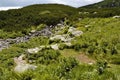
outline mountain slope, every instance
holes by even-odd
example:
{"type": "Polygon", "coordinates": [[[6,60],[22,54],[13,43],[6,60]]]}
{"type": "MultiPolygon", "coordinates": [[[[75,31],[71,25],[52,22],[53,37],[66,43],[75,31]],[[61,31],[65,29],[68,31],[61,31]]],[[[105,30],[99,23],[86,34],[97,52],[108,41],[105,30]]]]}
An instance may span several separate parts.
{"type": "Polygon", "coordinates": [[[104,17],[104,18],[108,17],[112,17],[118,15],[120,15],[120,7],[119,9],[120,5],[120,0],[106,0],[102,1],[98,3],[93,4],[81,7],[78,8],[78,9],[81,13],[84,13],[82,14],[78,15],[81,17],[93,17],[91,18],[96,17],[104,17]],[[83,12],[87,12],[89,14],[84,14],[85,13],[83,12]]]}
{"type": "Polygon", "coordinates": [[[89,8],[107,8],[120,7],[120,0],[103,0],[103,1],[93,4],[86,6],[84,7],[89,8]]]}

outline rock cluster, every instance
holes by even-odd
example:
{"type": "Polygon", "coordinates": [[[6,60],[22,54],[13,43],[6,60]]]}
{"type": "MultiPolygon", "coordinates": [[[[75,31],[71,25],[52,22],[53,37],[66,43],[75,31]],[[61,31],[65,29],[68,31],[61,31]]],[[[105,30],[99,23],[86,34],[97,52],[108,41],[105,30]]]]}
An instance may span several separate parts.
{"type": "Polygon", "coordinates": [[[70,27],[68,31],[69,32],[73,35],[76,36],[81,36],[79,35],[83,34],[83,32],[76,29],[77,28],[71,27],[70,27]]]}
{"type": "MultiPolygon", "coordinates": [[[[54,41],[54,40],[58,39],[62,41],[62,43],[66,45],[66,46],[70,46],[72,45],[71,42],[76,36],[79,36],[83,34],[83,32],[76,29],[77,28],[67,26],[67,33],[65,34],[66,33],[59,35],[61,34],[56,34],[56,32],[58,32],[65,29],[65,26],[62,24],[58,24],[57,27],[52,26],[44,28],[44,29],[40,31],[33,30],[28,34],[30,35],[26,35],[23,37],[18,37],[14,39],[7,39],[5,40],[1,39],[0,42],[0,50],[2,50],[2,49],[10,47],[10,45],[16,43],[16,44],[22,42],[26,42],[30,39],[37,36],[41,36],[39,35],[50,37],[49,39],[54,41]],[[52,28],[56,28],[55,33],[54,35],[52,35],[53,33],[52,32],[52,28]],[[74,36],[69,36],[71,35],[68,33],[70,33],[74,36]],[[58,29],[60,28],[61,30],[58,29]]],[[[15,61],[16,65],[14,69],[15,72],[23,72],[30,69],[33,70],[36,68],[38,67],[34,65],[32,65],[27,63],[25,59],[24,61],[25,55],[20,55],[22,56],[16,57],[14,59],[14,63],[15,61]]],[[[50,48],[54,50],[59,50],[60,43],[55,43],[57,44],[52,44],[45,46],[47,45],[41,45],[41,46],[29,49],[27,49],[27,53],[30,54],[38,53],[40,51],[45,48],[48,48],[46,49],[50,48]]]]}
{"type": "Polygon", "coordinates": [[[51,28],[47,27],[43,29],[44,30],[38,31],[33,30],[28,34],[30,35],[26,35],[23,37],[17,37],[13,39],[9,39],[3,40],[5,39],[0,39],[0,51],[3,49],[10,47],[10,45],[15,43],[18,44],[16,43],[26,42],[30,39],[34,37],[42,35],[43,36],[48,36],[52,35],[51,28]]]}
{"type": "Polygon", "coordinates": [[[16,56],[14,59],[14,63],[15,61],[16,65],[14,69],[15,72],[17,72],[21,73],[27,70],[34,70],[38,67],[37,66],[28,64],[25,60],[22,59],[26,56],[22,54],[22,55],[17,58],[16,56]]]}

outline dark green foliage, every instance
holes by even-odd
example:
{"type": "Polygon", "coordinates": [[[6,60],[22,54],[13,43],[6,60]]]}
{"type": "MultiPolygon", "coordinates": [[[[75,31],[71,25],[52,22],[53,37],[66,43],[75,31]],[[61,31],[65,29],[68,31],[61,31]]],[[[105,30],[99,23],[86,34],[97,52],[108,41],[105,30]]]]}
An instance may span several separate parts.
{"type": "Polygon", "coordinates": [[[103,0],[103,1],[93,4],[85,6],[83,7],[88,8],[109,8],[116,7],[120,7],[120,1],[118,0],[103,0]]]}
{"type": "Polygon", "coordinates": [[[56,70],[57,70],[57,74],[55,75],[58,75],[61,79],[61,77],[65,77],[67,74],[68,73],[76,66],[78,65],[76,64],[78,64],[74,58],[70,58],[66,59],[61,59],[60,62],[61,63],[63,64],[60,64],[56,70]]]}
{"type": "Polygon", "coordinates": [[[36,64],[40,64],[38,63],[43,64],[47,64],[47,65],[51,63],[56,62],[58,58],[60,55],[61,54],[57,51],[51,50],[52,49],[48,50],[47,49],[43,50],[36,54],[27,54],[28,61],[29,60],[34,60],[36,64]]]}
{"type": "Polygon", "coordinates": [[[120,58],[118,57],[120,57],[119,53],[118,55],[114,55],[109,58],[110,59],[110,63],[120,65],[120,58]]]}
{"type": "Polygon", "coordinates": [[[102,62],[104,61],[100,62],[101,61],[97,62],[97,67],[98,69],[97,70],[99,75],[103,74],[105,70],[107,67],[107,62],[102,62]]]}
{"type": "Polygon", "coordinates": [[[59,47],[60,50],[62,50],[66,48],[67,46],[64,44],[60,44],[59,47]]]}
{"type": "Polygon", "coordinates": [[[120,7],[119,9],[120,5],[120,1],[118,0],[103,0],[105,1],[101,1],[101,2],[89,5],[78,8],[79,11],[83,13],[79,14],[79,17],[89,17],[93,18],[100,17],[106,17],[104,18],[109,17],[110,17],[118,15],[120,15],[120,7]],[[88,12],[86,15],[85,12],[88,12]]]}
{"type": "Polygon", "coordinates": [[[81,12],[79,15],[80,18],[84,18],[88,17],[93,18],[99,18],[97,17],[102,18],[100,17],[104,18],[111,17],[118,15],[120,15],[120,9],[118,8],[102,8],[98,9],[94,8],[80,8],[78,9],[80,13],[81,12]],[[87,12],[87,14],[84,13],[87,12]]]}
{"type": "Polygon", "coordinates": [[[77,44],[74,44],[74,48],[77,52],[78,51],[81,49],[81,45],[79,43],[75,43],[77,44]]]}
{"type": "Polygon", "coordinates": [[[75,10],[77,9],[69,6],[68,6],[56,4],[42,4],[38,5],[33,5],[25,7],[21,9],[16,10],[0,11],[0,21],[1,19],[0,25],[0,29],[4,29],[2,30],[10,32],[13,31],[19,31],[24,30],[32,26],[35,26],[41,24],[41,23],[49,25],[54,25],[60,22],[60,20],[64,20],[65,17],[69,17],[73,15],[74,12],[75,14],[77,10],[75,10]]]}

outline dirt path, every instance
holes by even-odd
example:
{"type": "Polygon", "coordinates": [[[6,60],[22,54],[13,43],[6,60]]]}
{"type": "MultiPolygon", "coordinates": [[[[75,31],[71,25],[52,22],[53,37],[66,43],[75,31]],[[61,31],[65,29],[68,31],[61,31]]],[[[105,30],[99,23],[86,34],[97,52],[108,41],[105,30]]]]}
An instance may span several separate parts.
{"type": "Polygon", "coordinates": [[[87,56],[88,55],[82,54],[78,54],[80,55],[75,56],[78,61],[82,63],[90,64],[94,64],[95,62],[96,61],[92,59],[87,56]]]}
{"type": "Polygon", "coordinates": [[[77,52],[72,49],[66,49],[62,51],[61,52],[62,56],[67,57],[73,57],[81,63],[89,64],[93,64],[97,62],[95,60],[91,58],[86,55],[84,54],[86,53],[83,53],[77,52]]]}

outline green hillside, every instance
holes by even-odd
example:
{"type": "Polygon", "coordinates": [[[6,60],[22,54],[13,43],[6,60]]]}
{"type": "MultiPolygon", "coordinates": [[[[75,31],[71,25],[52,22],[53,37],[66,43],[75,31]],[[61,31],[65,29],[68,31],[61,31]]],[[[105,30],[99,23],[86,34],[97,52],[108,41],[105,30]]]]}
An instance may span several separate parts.
{"type": "Polygon", "coordinates": [[[107,8],[120,7],[120,0],[103,0],[103,1],[93,4],[86,6],[83,7],[90,8],[107,8]]]}
{"type": "Polygon", "coordinates": [[[78,8],[79,11],[85,13],[83,12],[87,12],[90,14],[83,14],[79,16],[82,17],[82,16],[85,17],[94,17],[92,18],[97,17],[109,17],[113,16],[120,15],[120,7],[119,9],[120,5],[120,1],[118,0],[106,0],[93,4],[81,7],[78,8]]]}
{"type": "Polygon", "coordinates": [[[0,11],[0,29],[2,29],[9,32],[13,31],[17,31],[23,29],[24,27],[24,29],[29,27],[34,26],[41,24],[54,25],[60,22],[60,20],[63,20],[66,16],[66,18],[72,16],[74,12],[75,14],[76,12],[76,8],[74,8],[72,7],[59,4],[41,4],[37,5],[33,5],[25,7],[21,9],[13,10],[4,11],[0,11]]]}

